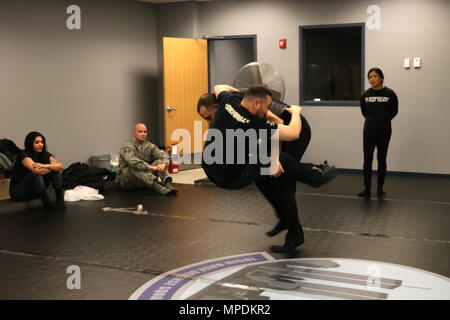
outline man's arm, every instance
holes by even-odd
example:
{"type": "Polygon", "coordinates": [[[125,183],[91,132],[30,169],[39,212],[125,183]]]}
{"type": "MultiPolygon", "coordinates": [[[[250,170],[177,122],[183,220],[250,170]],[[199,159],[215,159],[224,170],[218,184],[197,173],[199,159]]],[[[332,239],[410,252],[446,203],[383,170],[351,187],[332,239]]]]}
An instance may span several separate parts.
{"type": "MultiPolygon", "coordinates": [[[[280,125],[284,124],[284,121],[276,115],[269,110],[266,115],[266,119],[275,123],[278,125],[280,125]]],[[[281,152],[282,148],[282,141],[279,141],[279,152],[281,152]]]]}
{"type": "Polygon", "coordinates": [[[284,121],[276,115],[269,110],[266,115],[266,119],[271,121],[279,125],[282,124],[284,124],[284,121]]]}
{"type": "Polygon", "coordinates": [[[168,153],[167,153],[163,150],[159,149],[156,145],[152,145],[151,152],[151,159],[155,159],[153,163],[158,164],[152,168],[151,169],[151,170],[158,171],[164,171],[164,170],[170,163],[170,157],[168,153]]]}
{"type": "Polygon", "coordinates": [[[364,118],[366,118],[367,114],[367,111],[365,103],[365,97],[363,94],[360,99],[360,104],[361,112],[364,118]]]}
{"type": "Polygon", "coordinates": [[[219,94],[224,91],[231,92],[237,92],[241,91],[231,86],[227,85],[217,85],[215,86],[214,87],[214,94],[218,99],[219,94]]]}
{"type": "Polygon", "coordinates": [[[282,141],[292,141],[298,139],[300,135],[301,127],[301,122],[300,115],[302,108],[298,106],[292,105],[291,108],[286,108],[287,111],[291,113],[291,120],[288,126],[281,124],[278,125],[279,136],[279,140],[282,141]]]}

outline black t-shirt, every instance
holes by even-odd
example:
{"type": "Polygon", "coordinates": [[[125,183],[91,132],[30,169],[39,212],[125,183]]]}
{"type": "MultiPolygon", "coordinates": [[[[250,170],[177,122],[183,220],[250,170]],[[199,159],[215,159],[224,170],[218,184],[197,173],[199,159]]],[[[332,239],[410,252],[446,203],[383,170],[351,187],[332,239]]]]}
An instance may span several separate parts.
{"type": "Polygon", "coordinates": [[[27,151],[20,151],[14,163],[11,175],[10,185],[10,189],[14,188],[14,186],[18,184],[26,175],[31,171],[22,164],[22,160],[27,157],[31,158],[35,162],[46,164],[50,164],[50,160],[51,154],[45,151],[37,154],[35,153],[30,155],[27,151]]]}
{"type": "Polygon", "coordinates": [[[231,189],[235,189],[243,187],[252,183],[260,176],[261,167],[268,167],[271,148],[271,137],[276,132],[278,125],[272,122],[253,115],[241,105],[241,98],[225,91],[220,93],[218,97],[219,107],[209,129],[203,153],[202,166],[209,179],[220,187],[231,189]]]}
{"type": "Polygon", "coordinates": [[[391,120],[398,114],[398,100],[394,91],[390,88],[384,87],[383,89],[377,90],[370,88],[363,93],[360,100],[361,111],[365,119],[364,130],[375,130],[391,128],[391,120]]]}

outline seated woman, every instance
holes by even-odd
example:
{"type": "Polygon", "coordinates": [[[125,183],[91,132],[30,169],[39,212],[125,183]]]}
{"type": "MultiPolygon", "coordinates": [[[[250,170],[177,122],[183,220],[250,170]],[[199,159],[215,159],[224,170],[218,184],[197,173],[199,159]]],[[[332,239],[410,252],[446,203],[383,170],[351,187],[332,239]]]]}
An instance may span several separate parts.
{"type": "Polygon", "coordinates": [[[64,168],[62,164],[51,154],[47,152],[45,138],[43,135],[38,132],[33,131],[28,134],[25,139],[25,149],[19,153],[14,164],[11,176],[10,187],[10,195],[12,200],[17,201],[28,201],[40,198],[43,203],[45,208],[51,210],[60,210],[65,209],[61,176],[61,172],[64,168]],[[51,203],[47,194],[46,189],[52,182],[56,196],[56,203],[51,203]]]}

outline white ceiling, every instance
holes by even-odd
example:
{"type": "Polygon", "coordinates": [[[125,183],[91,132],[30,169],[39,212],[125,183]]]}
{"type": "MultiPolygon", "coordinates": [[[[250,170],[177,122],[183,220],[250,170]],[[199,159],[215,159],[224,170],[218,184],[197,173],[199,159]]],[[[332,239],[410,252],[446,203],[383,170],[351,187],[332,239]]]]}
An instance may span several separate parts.
{"type": "Polygon", "coordinates": [[[208,1],[216,1],[214,0],[136,0],[138,1],[150,3],[156,4],[167,3],[183,2],[192,1],[197,1],[201,2],[208,1]]]}

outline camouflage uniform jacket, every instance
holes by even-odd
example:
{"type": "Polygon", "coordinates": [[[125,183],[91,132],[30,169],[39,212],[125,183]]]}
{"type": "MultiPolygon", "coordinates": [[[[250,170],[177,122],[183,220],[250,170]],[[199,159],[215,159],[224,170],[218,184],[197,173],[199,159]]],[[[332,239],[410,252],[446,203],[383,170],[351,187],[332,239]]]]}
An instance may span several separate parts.
{"type": "Polygon", "coordinates": [[[170,158],[168,154],[163,150],[159,149],[158,147],[147,140],[142,144],[140,145],[133,139],[127,142],[121,147],[120,152],[119,165],[117,174],[119,177],[124,168],[128,167],[130,169],[136,171],[144,171],[148,170],[148,165],[158,165],[162,163],[166,163],[166,168],[168,168],[170,162],[170,158]]]}

